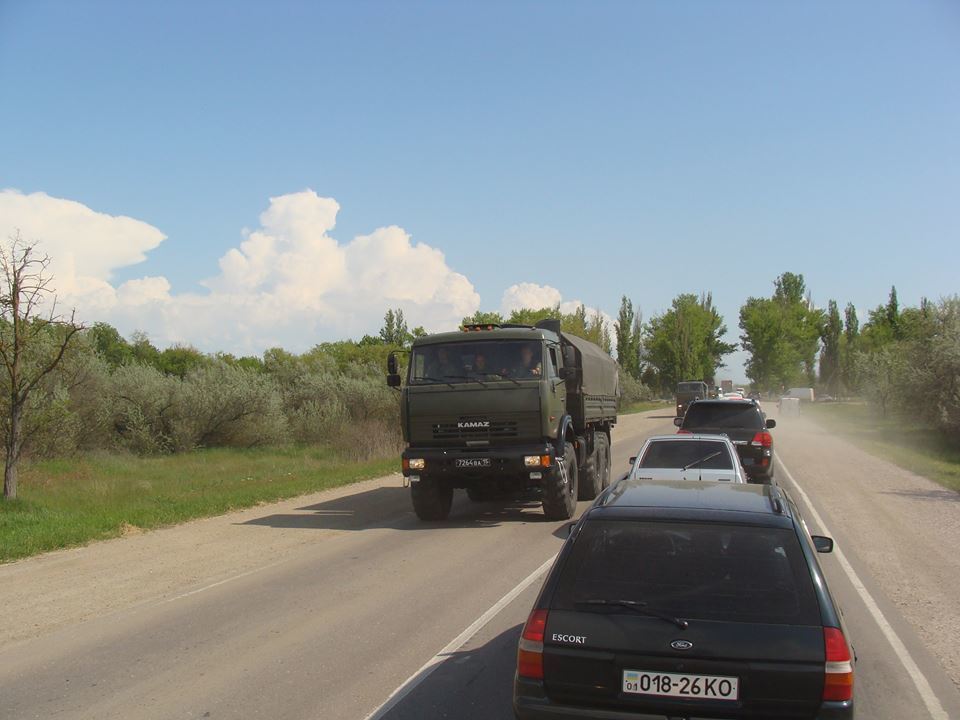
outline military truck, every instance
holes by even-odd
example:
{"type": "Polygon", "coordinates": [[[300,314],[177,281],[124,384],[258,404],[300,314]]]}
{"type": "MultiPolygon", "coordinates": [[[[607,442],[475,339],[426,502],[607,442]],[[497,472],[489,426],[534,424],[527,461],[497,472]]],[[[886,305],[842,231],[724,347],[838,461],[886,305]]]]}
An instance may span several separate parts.
{"type": "Polygon", "coordinates": [[[690,403],[696,400],[700,400],[708,398],[708,387],[706,383],[702,381],[683,381],[678,384],[676,394],[676,417],[683,417],[690,403]]]}
{"type": "Polygon", "coordinates": [[[567,519],[573,516],[578,499],[592,499],[610,482],[610,432],[616,421],[619,390],[618,367],[611,357],[593,343],[561,331],[559,320],[544,320],[535,326],[501,324],[467,325],[459,331],[430,335],[414,340],[406,370],[406,383],[401,382],[396,354],[388,358],[388,385],[401,388],[401,422],[406,447],[402,455],[402,470],[410,485],[413,508],[420,520],[437,521],[449,516],[454,489],[465,489],[469,498],[478,502],[533,493],[540,497],[545,516],[550,519],[567,519]]]}

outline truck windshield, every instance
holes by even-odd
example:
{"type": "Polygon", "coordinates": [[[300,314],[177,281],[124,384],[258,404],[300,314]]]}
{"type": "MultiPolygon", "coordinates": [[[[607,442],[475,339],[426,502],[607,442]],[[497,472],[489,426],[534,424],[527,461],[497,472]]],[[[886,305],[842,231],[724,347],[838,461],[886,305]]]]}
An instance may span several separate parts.
{"type": "Polygon", "coordinates": [[[483,340],[427,345],[415,348],[411,357],[409,384],[413,385],[462,383],[480,381],[538,379],[543,372],[541,343],[521,340],[497,341],[483,340]]]}
{"type": "Polygon", "coordinates": [[[678,386],[678,393],[703,393],[705,388],[704,384],[700,382],[695,382],[691,383],[680,383],[678,386]]]}

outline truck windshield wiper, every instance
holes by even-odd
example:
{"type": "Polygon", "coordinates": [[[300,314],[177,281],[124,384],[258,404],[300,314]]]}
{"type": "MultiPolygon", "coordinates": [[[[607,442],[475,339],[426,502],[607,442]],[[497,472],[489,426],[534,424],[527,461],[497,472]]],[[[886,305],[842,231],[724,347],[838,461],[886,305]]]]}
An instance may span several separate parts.
{"type": "Polygon", "coordinates": [[[617,600],[597,599],[582,600],[574,603],[577,605],[600,606],[618,606],[627,608],[641,614],[657,618],[673,624],[682,630],[686,629],[689,624],[686,620],[653,610],[649,608],[647,603],[643,601],[639,601],[622,599],[617,600]]]}
{"type": "Polygon", "coordinates": [[[461,375],[454,375],[446,374],[442,377],[446,378],[450,378],[464,380],[468,382],[475,382],[480,384],[485,387],[488,385],[478,378],[473,376],[461,375]]]}
{"type": "Polygon", "coordinates": [[[446,384],[452,388],[454,387],[453,383],[443,379],[431,376],[420,376],[413,379],[419,381],[423,381],[423,380],[435,382],[442,383],[446,384]]]}
{"type": "Polygon", "coordinates": [[[694,462],[688,464],[681,469],[684,471],[693,467],[697,466],[706,461],[718,456],[722,454],[723,451],[716,451],[694,462]]]}
{"type": "Polygon", "coordinates": [[[488,373],[494,375],[499,378],[509,380],[515,384],[515,385],[519,386],[521,385],[518,380],[507,375],[500,373],[488,373]]]}

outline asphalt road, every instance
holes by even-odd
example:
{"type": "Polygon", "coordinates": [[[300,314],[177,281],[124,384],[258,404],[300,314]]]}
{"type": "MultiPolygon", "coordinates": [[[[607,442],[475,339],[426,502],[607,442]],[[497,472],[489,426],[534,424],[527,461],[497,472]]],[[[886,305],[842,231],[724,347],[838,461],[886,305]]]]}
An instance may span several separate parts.
{"type": "MultiPolygon", "coordinates": [[[[158,587],[154,596],[50,624],[49,630],[0,645],[0,718],[268,718],[275,719],[406,718],[508,718],[516,640],[543,577],[534,573],[560,549],[566,524],[544,521],[536,503],[473,504],[458,496],[449,522],[423,526],[411,513],[407,492],[394,479],[323,497],[316,503],[260,508],[223,527],[230,543],[252,543],[252,559],[237,571],[158,587]],[[271,532],[297,535],[297,544],[256,555],[271,532]],[[398,688],[401,694],[378,710],[398,688]],[[429,670],[407,684],[427,664],[429,670]]],[[[860,718],[899,719],[930,716],[930,697],[943,708],[943,717],[960,718],[960,695],[941,663],[861,559],[856,536],[851,537],[837,535],[853,580],[834,554],[823,558],[826,573],[843,609],[858,652],[857,691],[860,718]],[[904,666],[904,654],[915,664],[913,676],[904,666]],[[882,632],[876,613],[888,624],[882,632]],[[924,700],[923,681],[931,690],[924,700]]],[[[622,469],[647,434],[673,431],[669,418],[648,415],[625,417],[614,435],[614,469],[622,469]]],[[[806,476],[808,446],[785,427],[783,461],[828,526],[843,521],[837,507],[820,507],[814,479],[806,476]]],[[[102,594],[135,571],[142,585],[150,585],[150,556],[140,555],[136,567],[98,568],[96,580],[102,594]]],[[[52,572],[40,562],[27,561],[0,575],[0,606],[5,579],[29,584],[32,573],[52,572]]],[[[99,549],[94,545],[61,564],[65,595],[71,583],[71,565],[99,549]]],[[[178,545],[184,567],[192,554],[223,546],[178,545]]],[[[792,487],[782,471],[779,481],[792,487]]]]}

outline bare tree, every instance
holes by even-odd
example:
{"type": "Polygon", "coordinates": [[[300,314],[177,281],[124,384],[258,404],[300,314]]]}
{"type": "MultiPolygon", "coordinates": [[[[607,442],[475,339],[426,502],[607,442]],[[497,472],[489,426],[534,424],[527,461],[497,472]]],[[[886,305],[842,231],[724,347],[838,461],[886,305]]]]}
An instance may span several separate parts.
{"type": "Polygon", "coordinates": [[[36,254],[36,245],[23,240],[19,230],[0,247],[0,356],[6,371],[5,383],[8,396],[8,406],[4,424],[5,465],[4,470],[4,498],[16,498],[18,482],[18,465],[23,444],[23,416],[31,393],[42,379],[54,370],[63,358],[69,344],[82,326],[75,322],[75,310],[69,316],[57,315],[57,297],[50,285],[53,276],[49,273],[50,256],[36,254]]]}

